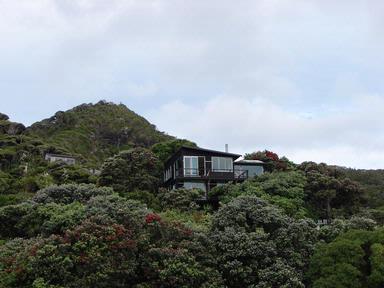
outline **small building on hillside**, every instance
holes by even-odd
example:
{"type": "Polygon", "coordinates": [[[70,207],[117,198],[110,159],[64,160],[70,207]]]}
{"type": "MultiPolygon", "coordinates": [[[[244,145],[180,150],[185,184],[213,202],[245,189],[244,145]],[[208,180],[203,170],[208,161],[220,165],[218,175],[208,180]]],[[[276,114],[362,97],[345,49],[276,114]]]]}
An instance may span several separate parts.
{"type": "Polygon", "coordinates": [[[66,155],[47,153],[45,156],[45,160],[51,162],[51,163],[56,162],[63,162],[69,165],[74,165],[76,162],[76,158],[70,155],[66,155]]]}
{"type": "Polygon", "coordinates": [[[238,160],[234,162],[234,168],[235,174],[241,175],[244,174],[245,178],[249,178],[254,177],[260,175],[264,173],[264,162],[259,160],[247,160],[241,159],[243,160],[238,160]]]}
{"type": "Polygon", "coordinates": [[[165,164],[164,177],[164,186],[169,189],[184,188],[198,188],[207,192],[214,187],[220,185],[230,182],[239,182],[263,173],[263,162],[254,160],[250,162],[246,160],[234,161],[242,156],[241,155],[232,153],[199,148],[186,147],[182,147],[168,159],[165,164]]]}

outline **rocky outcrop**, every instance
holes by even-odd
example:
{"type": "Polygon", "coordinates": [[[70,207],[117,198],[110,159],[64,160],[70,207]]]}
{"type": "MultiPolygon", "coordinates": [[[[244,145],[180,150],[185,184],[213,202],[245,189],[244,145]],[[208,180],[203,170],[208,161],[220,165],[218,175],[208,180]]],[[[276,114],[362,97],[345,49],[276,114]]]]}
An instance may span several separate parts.
{"type": "Polygon", "coordinates": [[[25,130],[26,129],[24,125],[20,123],[11,122],[4,120],[0,120],[0,134],[17,135],[18,135],[22,134],[25,130]]]}
{"type": "Polygon", "coordinates": [[[9,120],[9,119],[8,115],[1,113],[0,114],[0,120],[9,120]]]}
{"type": "Polygon", "coordinates": [[[19,123],[15,123],[11,122],[8,128],[7,134],[12,135],[18,135],[22,133],[23,133],[26,128],[23,124],[19,123]]]}

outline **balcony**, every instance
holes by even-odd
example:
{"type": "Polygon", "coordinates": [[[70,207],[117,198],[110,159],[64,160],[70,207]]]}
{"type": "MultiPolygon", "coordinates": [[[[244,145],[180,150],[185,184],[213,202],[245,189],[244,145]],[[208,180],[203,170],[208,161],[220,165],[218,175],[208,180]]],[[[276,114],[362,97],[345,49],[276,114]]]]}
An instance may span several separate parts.
{"type": "Polygon", "coordinates": [[[209,170],[194,168],[185,168],[183,169],[176,170],[176,178],[192,178],[209,179],[233,181],[236,180],[244,180],[248,178],[248,171],[237,170],[229,169],[213,169],[209,170]]]}

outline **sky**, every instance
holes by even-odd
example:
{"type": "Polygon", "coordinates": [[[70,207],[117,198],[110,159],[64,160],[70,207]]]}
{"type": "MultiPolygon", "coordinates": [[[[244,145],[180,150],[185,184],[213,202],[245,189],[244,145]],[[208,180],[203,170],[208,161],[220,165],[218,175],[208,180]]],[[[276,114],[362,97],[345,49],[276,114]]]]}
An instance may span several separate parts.
{"type": "Polygon", "coordinates": [[[11,120],[28,125],[80,104],[105,100],[124,104],[169,134],[194,141],[201,147],[222,150],[227,143],[231,152],[243,153],[267,149],[287,157],[295,162],[314,161],[356,168],[384,168],[384,132],[383,128],[384,102],[384,1],[331,0],[57,0],[0,0],[0,111],[10,116],[11,120]]]}

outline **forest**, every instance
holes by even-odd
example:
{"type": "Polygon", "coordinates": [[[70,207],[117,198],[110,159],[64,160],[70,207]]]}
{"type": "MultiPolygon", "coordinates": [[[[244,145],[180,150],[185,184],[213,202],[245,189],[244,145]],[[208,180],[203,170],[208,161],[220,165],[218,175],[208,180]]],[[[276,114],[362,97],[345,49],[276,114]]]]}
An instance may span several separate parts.
{"type": "Polygon", "coordinates": [[[0,113],[0,287],[62,288],[67,287],[172,287],[297,288],[302,287],[325,288],[384,288],[384,171],[352,169],[307,161],[299,164],[268,150],[249,152],[244,158],[264,161],[266,173],[241,183],[231,183],[213,188],[207,196],[219,206],[200,201],[205,193],[197,189],[177,189],[169,191],[162,187],[163,162],[181,146],[197,146],[193,142],[171,136],[157,130],[155,126],[124,106],[102,101],[96,104],[84,104],[27,127],[10,121],[7,115],[0,113]],[[76,156],[76,165],[66,165],[60,162],[50,163],[44,160],[44,153],[64,153],[76,156]]]}

